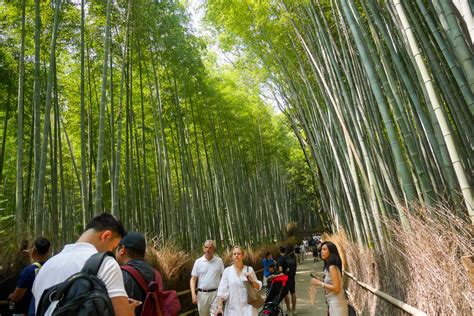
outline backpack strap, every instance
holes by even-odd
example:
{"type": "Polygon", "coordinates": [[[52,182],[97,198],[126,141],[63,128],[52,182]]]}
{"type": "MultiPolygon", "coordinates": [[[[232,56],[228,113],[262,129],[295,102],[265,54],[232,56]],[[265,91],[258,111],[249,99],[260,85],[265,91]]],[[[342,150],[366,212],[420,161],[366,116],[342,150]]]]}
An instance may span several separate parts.
{"type": "Polygon", "coordinates": [[[41,269],[42,265],[40,262],[33,262],[32,265],[34,265],[39,269],[41,269]]]}
{"type": "Polygon", "coordinates": [[[163,291],[163,286],[162,277],[160,273],[160,272],[155,269],[154,268],[155,276],[155,281],[158,285],[158,289],[159,291],[163,291]]]}
{"type": "Polygon", "coordinates": [[[129,265],[125,265],[121,266],[121,269],[130,273],[135,280],[145,293],[149,292],[149,288],[145,281],[143,277],[139,272],[138,270],[133,267],[129,265]]]}
{"type": "Polygon", "coordinates": [[[32,265],[36,266],[35,271],[34,269],[35,276],[36,278],[36,276],[41,268],[42,268],[42,264],[39,262],[33,262],[32,265]]]}
{"type": "MultiPolygon", "coordinates": [[[[129,265],[124,265],[120,268],[125,271],[126,271],[131,274],[134,279],[136,280],[139,285],[145,292],[149,292],[149,286],[147,285],[145,280],[139,271],[135,268],[129,265]]],[[[160,272],[155,269],[152,270],[154,270],[155,278],[155,283],[157,283],[159,291],[163,291],[163,286],[162,277],[160,273],[160,272]]]]}
{"type": "Polygon", "coordinates": [[[98,272],[103,261],[106,256],[111,256],[113,259],[114,257],[113,253],[108,251],[109,252],[97,253],[95,254],[90,257],[86,262],[84,266],[81,271],[81,272],[86,273],[92,275],[97,275],[98,272]]]}

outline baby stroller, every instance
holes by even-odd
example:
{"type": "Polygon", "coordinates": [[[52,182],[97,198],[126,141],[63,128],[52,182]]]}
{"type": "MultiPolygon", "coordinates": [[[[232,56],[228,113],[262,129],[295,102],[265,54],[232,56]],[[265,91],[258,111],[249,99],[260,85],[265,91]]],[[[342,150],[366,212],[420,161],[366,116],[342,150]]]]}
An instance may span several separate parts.
{"type": "Polygon", "coordinates": [[[288,292],[286,284],[288,280],[288,275],[281,275],[274,278],[271,283],[271,286],[267,295],[263,308],[259,313],[259,316],[277,316],[284,315],[283,310],[279,307],[280,303],[286,296],[288,292]]]}

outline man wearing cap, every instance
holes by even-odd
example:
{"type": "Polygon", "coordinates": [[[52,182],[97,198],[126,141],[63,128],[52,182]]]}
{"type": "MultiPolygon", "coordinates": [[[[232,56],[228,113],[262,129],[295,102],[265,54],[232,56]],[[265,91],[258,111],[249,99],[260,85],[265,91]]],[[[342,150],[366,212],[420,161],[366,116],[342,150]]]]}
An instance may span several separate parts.
{"type": "Polygon", "coordinates": [[[224,268],[222,259],[215,254],[216,247],[213,240],[207,240],[204,244],[204,255],[196,260],[191,273],[190,286],[192,297],[192,302],[198,305],[198,311],[201,316],[207,316],[211,315],[211,309],[214,310],[217,306],[215,302],[217,291],[224,268]]]}
{"type": "MultiPolygon", "coordinates": [[[[146,243],[144,236],[137,232],[129,232],[125,237],[121,239],[115,253],[116,259],[121,266],[129,266],[137,270],[144,279],[147,285],[148,284],[153,281],[161,283],[162,281],[160,276],[159,280],[155,280],[155,269],[145,261],[146,243]]],[[[122,268],[122,271],[125,289],[129,297],[135,300],[145,302],[146,294],[131,274],[122,268]]],[[[141,315],[142,305],[135,307],[135,315],[141,315]]]]}

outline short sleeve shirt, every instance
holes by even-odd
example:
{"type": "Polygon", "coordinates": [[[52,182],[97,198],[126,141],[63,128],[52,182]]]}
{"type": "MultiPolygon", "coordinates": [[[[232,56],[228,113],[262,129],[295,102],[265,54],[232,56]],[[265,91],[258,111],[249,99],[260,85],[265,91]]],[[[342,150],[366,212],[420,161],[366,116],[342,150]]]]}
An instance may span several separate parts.
{"type": "Polygon", "coordinates": [[[262,263],[264,270],[264,276],[267,277],[271,274],[269,270],[269,266],[273,263],[275,263],[275,260],[272,258],[266,259],[268,258],[264,258],[263,260],[262,258],[262,263]]]}
{"type": "Polygon", "coordinates": [[[278,267],[281,267],[282,269],[282,273],[287,274],[288,266],[287,260],[285,255],[281,255],[278,259],[278,267]]]}
{"type": "MultiPolygon", "coordinates": [[[[34,282],[32,290],[35,300],[35,310],[37,310],[40,299],[44,291],[54,285],[61,283],[74,274],[81,271],[87,260],[94,254],[98,252],[94,245],[86,243],[67,244],[61,252],[47,261],[38,273],[34,282]]],[[[123,278],[121,270],[115,259],[109,256],[106,256],[97,274],[98,278],[102,280],[106,286],[110,298],[116,297],[127,296],[124,286],[123,278]]]]}
{"type": "Polygon", "coordinates": [[[210,261],[206,259],[204,255],[202,257],[198,258],[195,262],[192,270],[191,275],[198,278],[198,282],[197,287],[204,290],[217,289],[219,285],[222,274],[223,274],[224,268],[223,262],[221,258],[215,255],[213,257],[210,261]]]}
{"type": "MultiPolygon", "coordinates": [[[[32,292],[31,292],[34,280],[36,275],[39,270],[38,264],[31,264],[23,269],[20,274],[18,279],[17,288],[26,289],[26,291],[21,301],[16,304],[15,313],[24,313],[28,312],[28,310],[32,297],[32,292]]],[[[41,265],[44,263],[40,263],[41,265]]]]}

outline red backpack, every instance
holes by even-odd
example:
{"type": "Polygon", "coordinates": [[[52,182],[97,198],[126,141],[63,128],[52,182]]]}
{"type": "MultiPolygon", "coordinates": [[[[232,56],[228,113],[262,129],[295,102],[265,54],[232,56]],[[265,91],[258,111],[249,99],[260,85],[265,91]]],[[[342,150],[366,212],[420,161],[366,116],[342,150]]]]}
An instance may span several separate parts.
{"type": "Polygon", "coordinates": [[[164,291],[163,288],[161,274],[155,270],[155,281],[151,282],[147,285],[142,275],[134,267],[127,265],[120,267],[125,271],[129,272],[146,294],[146,297],[143,303],[141,314],[143,316],[176,316],[181,308],[180,302],[179,302],[176,291],[172,290],[164,291]]]}

